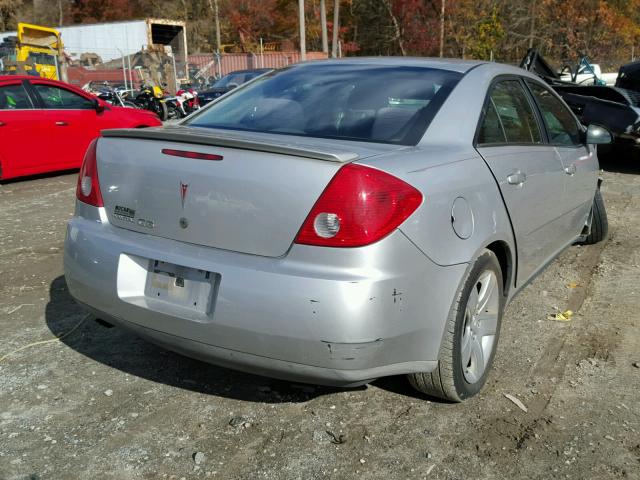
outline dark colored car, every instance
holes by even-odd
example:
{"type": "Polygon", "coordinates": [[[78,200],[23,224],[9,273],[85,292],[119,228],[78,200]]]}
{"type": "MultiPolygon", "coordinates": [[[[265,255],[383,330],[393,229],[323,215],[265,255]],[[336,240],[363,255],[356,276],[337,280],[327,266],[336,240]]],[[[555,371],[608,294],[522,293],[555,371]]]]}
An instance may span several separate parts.
{"type": "Polygon", "coordinates": [[[224,76],[214,83],[212,87],[199,93],[199,98],[201,106],[202,106],[214,100],[222,95],[247,82],[263,74],[272,70],[272,69],[264,68],[266,69],[241,70],[230,73],[224,76]]]}

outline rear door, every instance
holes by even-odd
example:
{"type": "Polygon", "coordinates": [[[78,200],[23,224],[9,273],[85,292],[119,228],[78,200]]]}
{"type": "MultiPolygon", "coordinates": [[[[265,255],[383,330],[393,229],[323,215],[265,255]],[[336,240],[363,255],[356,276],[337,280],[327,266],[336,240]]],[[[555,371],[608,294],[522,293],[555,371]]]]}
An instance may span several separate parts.
{"type": "Polygon", "coordinates": [[[0,83],[0,163],[1,169],[0,178],[9,178],[20,175],[26,175],[32,173],[37,173],[39,163],[41,159],[38,148],[39,138],[44,127],[35,114],[32,101],[21,80],[12,81],[0,83]]]}
{"type": "Polygon", "coordinates": [[[482,155],[496,179],[511,219],[517,244],[518,258],[517,284],[525,282],[563,246],[565,237],[558,229],[563,217],[564,173],[563,166],[553,147],[546,143],[540,121],[533,104],[521,80],[517,77],[505,77],[494,83],[490,91],[483,110],[476,142],[478,152],[482,155]]]}
{"type": "Polygon", "coordinates": [[[86,150],[91,140],[100,133],[94,101],[70,90],[53,83],[31,80],[31,86],[40,104],[42,119],[48,124],[47,137],[47,144],[49,148],[52,169],[62,169],[79,168],[86,150]]]}
{"type": "Polygon", "coordinates": [[[542,115],[548,134],[549,142],[555,149],[557,155],[562,163],[565,174],[565,197],[563,202],[567,211],[567,233],[569,237],[574,237],[580,233],[591,208],[597,183],[598,167],[597,157],[593,148],[585,144],[581,132],[582,128],[572,113],[557,96],[549,89],[536,82],[527,80],[528,85],[542,115]]]}

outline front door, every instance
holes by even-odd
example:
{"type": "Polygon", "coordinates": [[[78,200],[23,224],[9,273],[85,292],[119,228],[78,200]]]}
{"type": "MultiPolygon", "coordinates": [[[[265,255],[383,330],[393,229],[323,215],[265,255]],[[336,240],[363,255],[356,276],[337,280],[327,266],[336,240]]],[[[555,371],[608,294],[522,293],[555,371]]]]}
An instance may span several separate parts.
{"type": "Polygon", "coordinates": [[[565,245],[563,234],[556,229],[563,222],[564,175],[563,166],[553,147],[545,143],[539,118],[535,112],[531,99],[520,79],[511,78],[494,83],[484,110],[477,141],[477,149],[491,170],[498,184],[512,223],[517,246],[518,265],[516,281],[520,284],[526,281],[565,245]]]}
{"type": "Polygon", "coordinates": [[[592,205],[598,177],[598,162],[594,147],[585,144],[581,132],[581,127],[572,113],[557,96],[547,88],[537,82],[526,80],[542,115],[548,134],[549,142],[556,150],[556,154],[562,163],[565,174],[565,197],[563,202],[567,211],[567,241],[571,241],[583,228],[590,211],[592,205]]]}
{"type": "Polygon", "coordinates": [[[94,102],[70,90],[54,85],[33,80],[32,87],[41,104],[41,114],[43,119],[49,127],[48,136],[51,147],[52,160],[56,169],[66,169],[79,168],[87,148],[92,139],[98,136],[99,129],[94,102]]]}

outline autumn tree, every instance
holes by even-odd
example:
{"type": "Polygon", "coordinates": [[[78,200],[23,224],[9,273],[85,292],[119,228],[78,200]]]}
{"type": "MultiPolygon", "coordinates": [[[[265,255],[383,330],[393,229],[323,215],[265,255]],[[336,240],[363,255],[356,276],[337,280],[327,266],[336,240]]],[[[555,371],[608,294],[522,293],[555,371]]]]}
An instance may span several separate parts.
{"type": "Polygon", "coordinates": [[[0,31],[8,30],[14,28],[16,23],[16,14],[22,5],[22,0],[0,0],[0,31]]]}
{"type": "MultiPolygon", "coordinates": [[[[444,55],[517,63],[531,46],[538,48],[544,56],[557,66],[576,62],[580,54],[590,55],[593,61],[613,69],[630,60],[640,42],[640,0],[446,0],[444,55]]],[[[440,44],[439,36],[441,0],[340,0],[340,39],[344,55],[403,55],[434,56],[439,54],[440,44]]],[[[186,20],[189,46],[191,52],[211,52],[215,50],[215,24],[211,0],[0,0],[0,26],[2,30],[15,29],[18,20],[50,26],[152,17],[186,20]]],[[[257,51],[260,39],[266,42],[277,42],[286,49],[298,49],[298,0],[218,0],[222,43],[246,51],[257,51]]],[[[308,49],[321,50],[320,0],[306,0],[306,32],[308,49]]],[[[331,35],[333,1],[327,1],[328,28],[331,35]]]]}

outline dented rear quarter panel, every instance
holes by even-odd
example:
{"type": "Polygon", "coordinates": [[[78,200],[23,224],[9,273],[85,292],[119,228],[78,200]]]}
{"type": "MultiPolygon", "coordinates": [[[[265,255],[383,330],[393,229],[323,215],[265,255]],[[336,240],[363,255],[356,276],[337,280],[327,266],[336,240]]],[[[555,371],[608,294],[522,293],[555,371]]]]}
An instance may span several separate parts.
{"type": "Polygon", "coordinates": [[[424,195],[424,201],[415,213],[399,228],[420,250],[436,264],[443,266],[472,262],[486,246],[496,241],[506,242],[515,261],[516,251],[511,224],[496,182],[485,162],[472,147],[441,147],[433,146],[419,148],[400,156],[389,155],[368,160],[367,164],[393,174],[419,189],[424,195]],[[473,232],[468,238],[462,239],[456,233],[452,225],[452,209],[454,201],[461,197],[467,201],[473,216],[473,232]]]}

